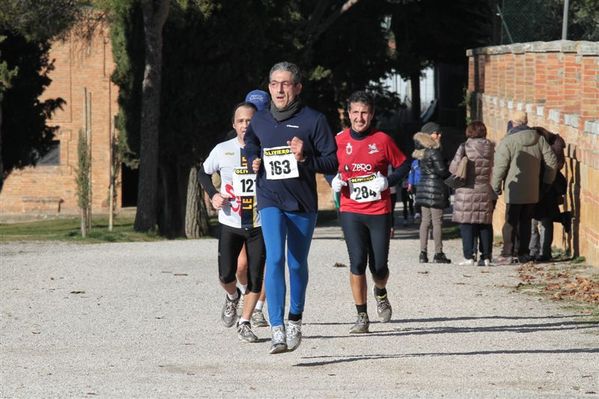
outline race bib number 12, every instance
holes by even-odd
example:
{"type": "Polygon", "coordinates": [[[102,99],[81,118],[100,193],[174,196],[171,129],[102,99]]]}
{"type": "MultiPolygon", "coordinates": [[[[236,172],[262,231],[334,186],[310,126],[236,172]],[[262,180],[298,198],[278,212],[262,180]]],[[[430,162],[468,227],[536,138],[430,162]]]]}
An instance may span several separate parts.
{"type": "Polygon", "coordinates": [[[277,180],[295,178],[299,176],[298,165],[294,155],[291,151],[290,147],[286,146],[279,147],[265,148],[263,152],[263,162],[266,173],[266,178],[269,180],[277,180]]]}
{"type": "Polygon", "coordinates": [[[377,176],[373,174],[366,176],[354,177],[349,179],[350,198],[357,202],[370,202],[382,199],[381,198],[381,193],[373,189],[373,183],[377,176]]]}
{"type": "Polygon", "coordinates": [[[249,173],[248,168],[234,168],[233,170],[232,179],[233,191],[235,195],[239,197],[250,196],[255,196],[256,190],[256,175],[249,173]]]}

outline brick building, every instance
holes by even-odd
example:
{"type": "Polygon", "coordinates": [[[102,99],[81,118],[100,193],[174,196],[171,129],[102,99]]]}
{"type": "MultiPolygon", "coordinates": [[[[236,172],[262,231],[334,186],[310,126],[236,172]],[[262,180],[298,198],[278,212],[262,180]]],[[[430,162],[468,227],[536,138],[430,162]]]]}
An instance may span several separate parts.
{"type": "MultiPolygon", "coordinates": [[[[78,158],[77,150],[79,130],[85,127],[85,92],[89,93],[91,99],[92,203],[93,212],[108,213],[110,157],[110,142],[113,119],[118,110],[117,100],[118,88],[109,80],[114,67],[109,37],[107,29],[98,28],[90,40],[81,39],[72,33],[63,40],[53,43],[48,59],[54,60],[55,69],[50,73],[52,83],[43,94],[43,98],[62,98],[66,102],[62,110],[58,110],[47,124],[59,126],[53,149],[37,166],[13,171],[6,179],[0,197],[0,214],[5,218],[17,218],[21,216],[55,216],[67,214],[78,214],[77,197],[77,187],[75,181],[78,158]]],[[[117,191],[120,199],[120,190],[117,191]]]]}
{"type": "MultiPolygon", "coordinates": [[[[526,43],[483,48],[468,51],[469,63],[469,74],[468,91],[470,95],[471,117],[485,122],[491,139],[497,142],[504,136],[510,112],[515,109],[527,111],[530,126],[541,126],[562,136],[567,144],[566,152],[567,162],[562,172],[568,180],[568,191],[563,209],[573,211],[573,233],[567,236],[557,223],[553,245],[571,250],[572,254],[585,256],[587,261],[594,265],[599,265],[599,42],[554,41],[526,43]]],[[[500,234],[505,208],[501,198],[493,219],[496,234],[500,234]]]]}

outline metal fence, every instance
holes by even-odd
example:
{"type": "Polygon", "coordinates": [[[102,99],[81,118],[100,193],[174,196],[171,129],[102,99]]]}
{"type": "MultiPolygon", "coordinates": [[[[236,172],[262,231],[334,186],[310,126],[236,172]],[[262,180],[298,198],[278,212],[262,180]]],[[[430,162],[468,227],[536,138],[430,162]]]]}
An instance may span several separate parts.
{"type": "Polygon", "coordinates": [[[496,41],[500,44],[507,44],[519,42],[544,41],[561,40],[562,17],[563,9],[563,1],[547,0],[498,0],[496,3],[496,14],[501,25],[499,36],[496,41]]]}

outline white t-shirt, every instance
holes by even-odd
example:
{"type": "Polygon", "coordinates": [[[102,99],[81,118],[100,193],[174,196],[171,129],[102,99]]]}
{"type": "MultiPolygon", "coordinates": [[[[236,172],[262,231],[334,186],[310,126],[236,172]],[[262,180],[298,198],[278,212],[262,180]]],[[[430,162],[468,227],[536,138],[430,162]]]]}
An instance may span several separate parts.
{"type": "Polygon", "coordinates": [[[243,155],[237,137],[216,145],[202,165],[206,174],[220,173],[221,181],[220,193],[225,197],[230,197],[229,202],[223,205],[218,214],[219,222],[225,225],[238,228],[243,227],[256,227],[260,226],[259,214],[256,207],[255,184],[255,175],[247,173],[247,161],[243,155]],[[238,195],[235,193],[234,186],[241,190],[245,190],[244,195],[238,195]]]}

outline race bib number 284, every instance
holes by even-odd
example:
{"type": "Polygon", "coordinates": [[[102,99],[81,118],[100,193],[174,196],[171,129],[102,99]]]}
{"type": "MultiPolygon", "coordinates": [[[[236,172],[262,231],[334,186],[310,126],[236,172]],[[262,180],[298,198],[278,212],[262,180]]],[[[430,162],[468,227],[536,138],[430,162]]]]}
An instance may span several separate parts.
{"type": "Polygon", "coordinates": [[[372,175],[363,176],[350,178],[349,180],[350,198],[357,202],[370,202],[380,200],[381,196],[380,192],[376,191],[373,186],[373,183],[376,177],[373,173],[372,175]]]}

